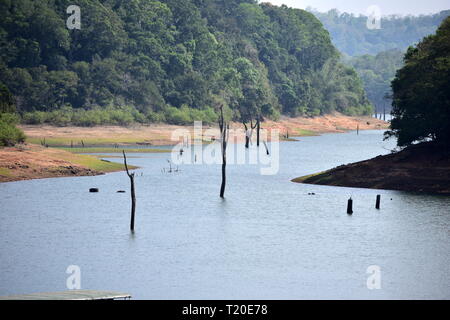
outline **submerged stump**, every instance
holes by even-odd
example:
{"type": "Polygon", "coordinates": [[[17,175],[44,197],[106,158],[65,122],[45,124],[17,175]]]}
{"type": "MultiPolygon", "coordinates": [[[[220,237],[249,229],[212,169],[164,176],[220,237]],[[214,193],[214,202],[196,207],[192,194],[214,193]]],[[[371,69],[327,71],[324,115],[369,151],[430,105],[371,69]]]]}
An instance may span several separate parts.
{"type": "Polygon", "coordinates": [[[353,201],[351,197],[348,201],[347,210],[347,214],[352,215],[353,213],[353,201]]]}

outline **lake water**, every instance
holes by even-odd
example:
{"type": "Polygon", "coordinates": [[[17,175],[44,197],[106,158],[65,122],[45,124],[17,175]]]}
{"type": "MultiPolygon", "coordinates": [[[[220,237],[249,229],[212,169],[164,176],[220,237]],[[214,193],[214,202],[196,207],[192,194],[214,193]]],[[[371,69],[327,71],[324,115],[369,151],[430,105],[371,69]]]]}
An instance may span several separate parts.
{"type": "Polygon", "coordinates": [[[280,145],[280,173],[272,176],[262,176],[257,165],[228,166],[226,200],[219,199],[220,165],[182,165],[179,173],[169,174],[160,172],[167,165],[168,154],[130,154],[129,163],[140,166],[136,179],[137,196],[136,233],[129,234],[130,211],[129,180],[124,172],[95,177],[59,178],[0,184],[0,295],[66,290],[67,267],[74,264],[81,268],[81,289],[111,290],[129,293],[137,299],[450,299],[450,198],[401,192],[303,185],[289,182],[294,178],[387,153],[394,147],[394,141],[383,142],[381,131],[366,131],[357,136],[355,132],[301,138],[299,142],[285,142],[280,145]],[[380,290],[368,290],[369,266],[378,266],[380,290]],[[350,195],[354,200],[354,216],[346,215],[346,204],[350,195]],[[381,210],[374,209],[376,194],[382,194],[381,210]],[[92,187],[100,188],[100,193],[91,195],[88,191],[92,187]],[[117,194],[117,190],[126,190],[127,194],[117,194]]]}

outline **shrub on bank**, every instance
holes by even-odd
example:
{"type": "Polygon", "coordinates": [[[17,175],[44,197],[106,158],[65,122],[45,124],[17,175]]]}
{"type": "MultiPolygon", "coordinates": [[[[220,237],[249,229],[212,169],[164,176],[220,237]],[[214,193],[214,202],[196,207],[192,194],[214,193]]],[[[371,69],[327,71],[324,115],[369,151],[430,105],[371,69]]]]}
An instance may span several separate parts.
{"type": "Polygon", "coordinates": [[[16,127],[19,119],[17,115],[9,113],[0,113],[0,146],[13,146],[18,143],[23,143],[26,137],[22,130],[16,127]]]}
{"type": "Polygon", "coordinates": [[[87,127],[102,125],[116,125],[127,126],[136,123],[144,124],[165,122],[166,123],[180,125],[187,125],[191,124],[195,121],[201,121],[208,124],[217,122],[217,115],[213,108],[209,107],[202,109],[195,109],[184,106],[179,108],[168,106],[162,111],[158,112],[148,110],[144,113],[131,106],[110,106],[105,108],[97,107],[93,107],[90,109],[79,109],[68,106],[64,106],[63,108],[49,112],[35,111],[22,114],[22,122],[26,124],[36,125],[47,124],[59,126],[66,126],[71,125],[87,127]]]}
{"type": "Polygon", "coordinates": [[[22,118],[22,122],[26,124],[37,125],[43,124],[46,122],[47,118],[47,112],[38,111],[34,111],[32,112],[28,112],[24,114],[22,118]]]}
{"type": "Polygon", "coordinates": [[[31,124],[35,125],[42,124],[48,124],[60,126],[74,125],[77,126],[85,126],[87,127],[99,125],[129,125],[136,122],[141,123],[147,122],[146,117],[133,107],[112,107],[104,108],[94,107],[91,109],[73,109],[69,105],[58,110],[47,112],[36,111],[24,113],[22,117],[22,122],[26,124],[31,124]]]}

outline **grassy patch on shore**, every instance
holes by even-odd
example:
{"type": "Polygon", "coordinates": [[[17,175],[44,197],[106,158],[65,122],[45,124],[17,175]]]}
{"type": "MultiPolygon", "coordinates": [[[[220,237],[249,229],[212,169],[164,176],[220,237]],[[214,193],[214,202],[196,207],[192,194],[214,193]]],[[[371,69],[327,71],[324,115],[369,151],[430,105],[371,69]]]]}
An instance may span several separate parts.
{"type": "MultiPolygon", "coordinates": [[[[94,155],[78,154],[55,148],[47,148],[37,145],[32,145],[28,144],[4,149],[0,148],[0,182],[5,182],[36,179],[61,177],[90,176],[97,175],[105,173],[122,171],[125,169],[121,159],[114,162],[101,159],[94,155]]],[[[136,169],[139,167],[128,165],[132,169],[136,169]]]]}
{"type": "Polygon", "coordinates": [[[310,179],[315,178],[316,178],[327,173],[328,172],[319,172],[321,173],[317,173],[301,177],[291,180],[292,182],[299,183],[303,183],[310,179]]]}
{"type": "Polygon", "coordinates": [[[134,144],[143,143],[142,139],[130,137],[122,137],[100,138],[68,138],[64,137],[50,138],[30,137],[26,139],[26,143],[36,144],[40,145],[45,142],[48,146],[53,147],[68,147],[72,144],[77,147],[82,145],[81,140],[87,146],[94,146],[122,144],[134,144]]]}
{"type": "Polygon", "coordinates": [[[66,151],[73,153],[83,154],[90,153],[122,153],[122,150],[125,150],[126,153],[171,153],[172,150],[168,149],[159,149],[137,148],[121,148],[95,147],[77,148],[73,148],[61,147],[63,148],[58,148],[58,149],[66,151]]]}
{"type": "Polygon", "coordinates": [[[10,171],[9,169],[0,167],[0,176],[10,177],[11,175],[10,171]]]}
{"type": "Polygon", "coordinates": [[[317,136],[318,134],[315,132],[309,130],[303,129],[296,129],[292,135],[292,136],[299,137],[317,136]]]}
{"type": "MultiPolygon", "coordinates": [[[[120,163],[112,162],[101,160],[94,156],[86,155],[81,155],[72,153],[68,153],[64,152],[65,153],[61,153],[59,157],[63,160],[67,161],[74,164],[86,167],[92,170],[104,172],[112,172],[125,170],[124,164],[120,163]]],[[[128,166],[133,169],[138,168],[133,166],[128,166]]]]}
{"type": "Polygon", "coordinates": [[[287,142],[297,142],[300,141],[294,138],[288,138],[281,136],[280,139],[280,141],[287,142]]]}

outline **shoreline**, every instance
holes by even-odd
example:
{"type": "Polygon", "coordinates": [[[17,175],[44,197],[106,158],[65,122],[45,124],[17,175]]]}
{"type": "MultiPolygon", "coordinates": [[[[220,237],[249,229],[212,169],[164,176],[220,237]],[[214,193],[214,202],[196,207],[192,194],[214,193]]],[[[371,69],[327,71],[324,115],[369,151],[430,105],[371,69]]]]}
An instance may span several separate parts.
{"type": "MultiPolygon", "coordinates": [[[[193,127],[160,124],[145,126],[123,127],[114,126],[87,127],[71,127],[37,126],[23,125],[19,126],[27,136],[27,144],[9,148],[0,148],[0,183],[6,182],[61,177],[91,176],[124,170],[123,164],[104,161],[94,156],[86,155],[82,153],[117,153],[121,152],[120,146],[137,146],[128,153],[144,152],[149,153],[171,152],[170,150],[152,149],[152,147],[175,145],[181,141],[172,141],[171,136],[174,131],[181,129],[190,134],[192,142],[201,141],[205,143],[209,143],[220,135],[218,129],[211,126],[204,126],[202,136],[194,136],[193,127]]],[[[350,117],[337,114],[313,118],[290,118],[284,117],[277,122],[267,121],[262,124],[262,130],[268,133],[275,129],[280,130],[280,141],[297,141],[290,137],[316,136],[327,133],[342,133],[357,129],[364,130],[378,130],[387,129],[389,123],[370,117],[350,117]]],[[[230,143],[244,143],[245,136],[242,124],[232,123],[231,127],[236,130],[230,138],[230,143]]],[[[252,139],[256,139],[255,133],[252,139]]]]}
{"type": "Polygon", "coordinates": [[[42,146],[30,144],[25,144],[12,147],[0,148],[0,183],[29,180],[64,177],[95,176],[113,172],[123,171],[124,167],[122,163],[109,162],[90,155],[81,155],[53,148],[46,148],[42,146]]]}
{"type": "Polygon", "coordinates": [[[443,152],[441,148],[432,143],[422,143],[407,148],[399,152],[377,157],[372,159],[341,166],[327,171],[297,178],[292,180],[292,182],[298,183],[340,187],[359,188],[413,192],[424,194],[445,195],[450,195],[450,158],[449,153],[443,152]]]}
{"type": "MultiPolygon", "coordinates": [[[[79,147],[83,145],[91,147],[102,147],[115,145],[130,146],[143,146],[150,147],[175,145],[181,141],[171,139],[172,134],[177,130],[183,130],[191,135],[191,141],[202,141],[206,143],[220,136],[219,130],[214,126],[203,125],[203,136],[194,136],[193,126],[182,126],[162,124],[154,124],[150,125],[137,125],[129,127],[111,126],[87,127],[59,127],[44,125],[37,126],[27,125],[18,126],[26,133],[28,143],[39,144],[46,144],[52,147],[79,147]]],[[[262,123],[262,130],[268,133],[277,128],[281,135],[280,139],[286,141],[285,136],[287,132],[290,137],[297,137],[312,136],[327,133],[341,133],[359,129],[364,130],[382,130],[388,128],[389,123],[370,117],[351,117],[337,114],[311,118],[291,118],[283,117],[278,121],[267,121],[262,123]]],[[[244,143],[245,132],[241,123],[231,123],[230,127],[235,132],[230,137],[230,142],[244,143]]],[[[254,139],[256,134],[254,131],[254,139]]]]}

